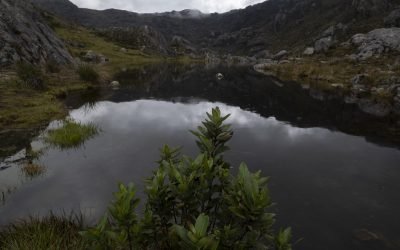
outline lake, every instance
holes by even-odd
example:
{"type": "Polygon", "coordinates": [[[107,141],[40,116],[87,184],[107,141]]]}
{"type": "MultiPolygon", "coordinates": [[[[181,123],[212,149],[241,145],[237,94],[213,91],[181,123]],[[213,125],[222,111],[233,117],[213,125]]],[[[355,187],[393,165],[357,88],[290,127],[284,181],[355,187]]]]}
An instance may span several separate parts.
{"type": "MultiPolygon", "coordinates": [[[[236,167],[242,162],[246,162],[252,171],[262,170],[263,174],[271,177],[269,185],[273,200],[277,203],[273,210],[277,215],[277,226],[291,226],[297,243],[295,249],[335,250],[374,249],[400,249],[398,213],[400,209],[400,164],[399,136],[390,132],[399,125],[389,119],[376,118],[362,112],[354,105],[344,104],[341,97],[324,91],[318,91],[295,83],[281,82],[246,68],[208,68],[200,66],[150,65],[142,68],[125,69],[114,76],[122,85],[117,89],[103,89],[72,93],[65,101],[70,110],[70,117],[84,123],[95,123],[101,130],[100,134],[84,143],[82,147],[68,150],[46,147],[42,138],[45,130],[32,135],[17,136],[13,134],[1,136],[8,139],[4,146],[15,148],[12,153],[0,157],[0,202],[0,224],[4,224],[29,215],[44,215],[51,211],[58,212],[81,211],[92,223],[104,212],[119,182],[134,182],[139,191],[143,191],[143,180],[155,169],[161,145],[182,146],[184,155],[194,156],[198,153],[194,136],[187,130],[194,129],[205,117],[205,113],[218,105],[224,114],[231,113],[228,122],[232,124],[235,134],[229,145],[232,149],[226,155],[226,159],[236,167]],[[45,173],[35,178],[28,178],[21,171],[20,160],[25,157],[25,148],[45,149],[38,160],[45,168],[45,173]],[[225,76],[221,81],[215,78],[219,71],[225,76]]],[[[53,121],[48,128],[57,126],[57,121],[53,121]]]]}

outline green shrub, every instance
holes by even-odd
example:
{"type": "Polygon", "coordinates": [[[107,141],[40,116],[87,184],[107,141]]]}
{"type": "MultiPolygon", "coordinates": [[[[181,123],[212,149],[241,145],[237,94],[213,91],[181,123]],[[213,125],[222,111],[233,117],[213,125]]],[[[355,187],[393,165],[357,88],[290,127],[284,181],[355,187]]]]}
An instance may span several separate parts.
{"type": "Polygon", "coordinates": [[[93,83],[97,83],[100,77],[97,71],[91,66],[87,64],[85,64],[80,66],[79,67],[77,71],[77,72],[79,75],[81,79],[81,80],[93,83]]]}
{"type": "Polygon", "coordinates": [[[91,124],[83,124],[70,120],[66,120],[62,127],[56,129],[50,130],[45,138],[46,142],[61,149],[66,149],[78,147],[82,145],[85,141],[93,137],[98,134],[99,130],[95,125],[91,124]]]}
{"type": "Polygon", "coordinates": [[[40,68],[40,67],[27,63],[23,62],[16,64],[16,72],[18,77],[22,80],[22,84],[26,86],[27,87],[35,89],[40,90],[44,89],[46,85],[45,80],[45,78],[40,68]]]}
{"type": "Polygon", "coordinates": [[[192,132],[197,138],[197,144],[200,150],[200,155],[193,159],[186,156],[181,156],[179,150],[164,146],[161,151],[161,157],[158,162],[159,167],[146,182],[146,189],[147,198],[143,217],[139,220],[135,210],[140,201],[135,197],[135,189],[133,184],[126,185],[120,184],[107,213],[97,226],[81,233],[93,249],[227,249],[261,249],[290,250],[291,229],[287,229],[274,233],[273,226],[275,219],[275,215],[269,211],[272,204],[267,187],[267,178],[261,177],[261,172],[251,173],[244,163],[240,165],[237,177],[230,174],[231,165],[223,159],[223,153],[229,149],[226,144],[232,137],[233,133],[229,125],[223,123],[229,116],[221,116],[220,110],[216,107],[199,128],[192,132]]]}

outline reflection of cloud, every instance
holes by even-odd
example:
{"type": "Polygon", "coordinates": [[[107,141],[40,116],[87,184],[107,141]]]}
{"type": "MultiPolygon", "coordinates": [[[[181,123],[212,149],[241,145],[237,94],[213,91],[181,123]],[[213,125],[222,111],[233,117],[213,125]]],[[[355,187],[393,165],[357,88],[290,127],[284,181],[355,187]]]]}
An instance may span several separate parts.
{"type": "MultiPolygon", "coordinates": [[[[278,134],[283,137],[287,137],[291,139],[295,139],[299,137],[315,134],[316,129],[308,129],[292,127],[292,126],[278,121],[274,118],[265,118],[260,115],[221,103],[202,102],[194,104],[173,103],[161,101],[147,100],[141,100],[137,101],[120,103],[104,102],[99,103],[95,109],[88,111],[83,108],[71,112],[71,117],[84,123],[93,122],[100,125],[104,130],[117,130],[122,133],[128,133],[133,130],[138,129],[168,130],[185,129],[189,129],[199,125],[205,117],[205,113],[210,111],[214,107],[219,106],[223,114],[232,114],[227,121],[237,128],[243,127],[250,128],[256,139],[265,139],[269,137],[274,137],[278,134]]],[[[317,129],[319,132],[326,131],[322,129],[317,129]]]]}
{"type": "Polygon", "coordinates": [[[198,9],[204,12],[224,12],[233,9],[243,8],[250,5],[264,1],[262,0],[217,0],[219,1],[211,0],[174,0],[170,1],[160,0],[116,0],[112,1],[104,0],[73,0],[71,1],[80,7],[88,8],[101,9],[113,8],[145,13],[161,12],[174,10],[193,9],[198,9]]]}

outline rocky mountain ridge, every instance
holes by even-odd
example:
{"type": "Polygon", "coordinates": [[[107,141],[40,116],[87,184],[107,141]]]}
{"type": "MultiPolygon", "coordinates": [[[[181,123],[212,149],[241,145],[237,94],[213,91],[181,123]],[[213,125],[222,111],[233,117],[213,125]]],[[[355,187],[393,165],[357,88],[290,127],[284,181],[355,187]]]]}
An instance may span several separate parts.
{"type": "MultiPolygon", "coordinates": [[[[79,8],[67,0],[33,0],[37,5],[66,19],[92,28],[105,29],[116,27],[122,28],[141,27],[147,26],[160,33],[168,43],[175,37],[181,37],[190,43],[190,46],[199,51],[206,49],[212,50],[216,53],[254,55],[264,50],[269,50],[275,53],[284,49],[299,52],[312,45],[319,39],[323,38],[325,31],[335,33],[335,40],[343,41],[347,40],[357,33],[366,33],[375,28],[380,28],[387,24],[396,22],[396,16],[390,20],[385,19],[394,8],[400,5],[400,0],[299,0],[271,0],[242,9],[220,14],[216,13],[205,15],[198,14],[202,18],[190,18],[189,11],[149,14],[144,14],[112,9],[100,11],[79,8]],[[178,17],[183,15],[187,17],[184,22],[178,17]],[[337,30],[327,30],[332,26],[337,30]]],[[[321,43],[330,43],[329,39],[321,43]]]]}

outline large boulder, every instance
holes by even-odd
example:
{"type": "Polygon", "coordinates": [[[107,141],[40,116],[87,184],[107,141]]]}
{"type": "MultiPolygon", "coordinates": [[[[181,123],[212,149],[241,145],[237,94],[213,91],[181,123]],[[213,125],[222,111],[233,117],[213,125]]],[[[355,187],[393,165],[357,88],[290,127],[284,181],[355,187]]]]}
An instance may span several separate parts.
{"type": "Polygon", "coordinates": [[[352,58],[359,60],[366,60],[374,56],[378,57],[385,52],[391,51],[395,51],[400,52],[400,28],[382,28],[380,29],[376,29],[366,34],[356,34],[350,39],[350,43],[358,48],[357,54],[353,55],[352,54],[352,58]]]}
{"type": "Polygon", "coordinates": [[[400,27],[400,8],[393,10],[384,20],[385,25],[388,27],[400,27]]]}
{"type": "Polygon", "coordinates": [[[334,41],[332,37],[330,35],[329,37],[325,37],[320,39],[316,41],[314,46],[315,52],[319,53],[323,52],[327,52],[334,44],[334,41]]]}
{"type": "Polygon", "coordinates": [[[0,66],[6,66],[21,61],[37,64],[43,64],[49,61],[60,64],[65,64],[72,63],[73,59],[65,47],[63,43],[55,34],[52,29],[47,26],[42,15],[29,1],[19,0],[0,0],[0,66]]]}
{"type": "Polygon", "coordinates": [[[310,56],[314,54],[315,50],[313,47],[309,47],[305,49],[303,53],[303,55],[310,56]]]}
{"type": "Polygon", "coordinates": [[[273,56],[273,59],[276,60],[280,60],[286,58],[288,55],[288,51],[284,50],[282,50],[280,51],[273,56]]]}

